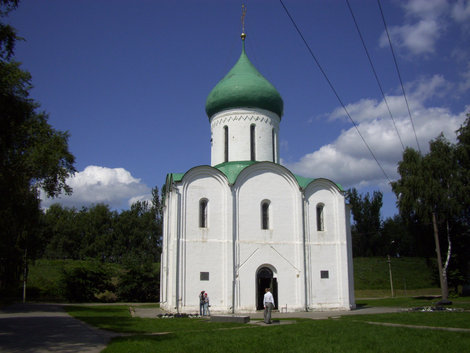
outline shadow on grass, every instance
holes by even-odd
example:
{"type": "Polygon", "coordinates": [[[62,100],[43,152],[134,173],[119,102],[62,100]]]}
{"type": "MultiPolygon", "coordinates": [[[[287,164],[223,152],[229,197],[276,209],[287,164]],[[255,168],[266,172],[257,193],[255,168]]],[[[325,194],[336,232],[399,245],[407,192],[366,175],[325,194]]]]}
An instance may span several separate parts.
{"type": "Polygon", "coordinates": [[[63,312],[62,306],[53,304],[29,303],[24,304],[20,303],[14,303],[1,308],[0,311],[2,313],[20,313],[43,312],[47,312],[51,313],[56,312],[63,312]]]}
{"type": "Polygon", "coordinates": [[[168,345],[173,346],[177,345],[179,339],[176,335],[172,334],[168,334],[164,335],[136,335],[121,337],[117,337],[112,339],[108,344],[106,349],[102,351],[103,353],[112,352],[155,352],[156,347],[163,345],[168,346],[168,345]]]}
{"type": "Polygon", "coordinates": [[[83,306],[67,305],[64,309],[69,313],[73,314],[75,316],[80,316],[80,314],[86,314],[90,313],[90,315],[95,315],[95,313],[99,313],[106,314],[105,316],[110,316],[117,317],[115,316],[123,317],[127,315],[127,311],[129,306],[120,305],[105,307],[107,306],[97,306],[91,307],[87,306],[83,306]]]}

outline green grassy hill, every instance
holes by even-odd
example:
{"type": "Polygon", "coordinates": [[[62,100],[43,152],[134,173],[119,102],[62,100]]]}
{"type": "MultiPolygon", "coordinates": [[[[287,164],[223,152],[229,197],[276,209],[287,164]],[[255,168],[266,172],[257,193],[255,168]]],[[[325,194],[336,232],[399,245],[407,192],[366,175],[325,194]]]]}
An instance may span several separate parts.
{"type": "MultiPolygon", "coordinates": [[[[417,295],[424,294],[439,294],[437,268],[435,261],[422,258],[406,257],[400,258],[391,258],[391,266],[394,292],[395,296],[417,295]]],[[[375,297],[390,296],[391,292],[389,266],[386,257],[373,257],[369,258],[359,257],[354,259],[354,274],[356,297],[375,297]]]]}
{"type": "MultiPolygon", "coordinates": [[[[29,266],[29,272],[27,288],[27,296],[28,300],[38,300],[43,301],[47,300],[54,301],[65,301],[64,296],[63,273],[64,268],[80,262],[84,263],[87,261],[69,260],[55,260],[41,259],[29,266]]],[[[114,264],[106,264],[105,266],[109,268],[116,273],[121,270],[121,266],[114,264]]]]}

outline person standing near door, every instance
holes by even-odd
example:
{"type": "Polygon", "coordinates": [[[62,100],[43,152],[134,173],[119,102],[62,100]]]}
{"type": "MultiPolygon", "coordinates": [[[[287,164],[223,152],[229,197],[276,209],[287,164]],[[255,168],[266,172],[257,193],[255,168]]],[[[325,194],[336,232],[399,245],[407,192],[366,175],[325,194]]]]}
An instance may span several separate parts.
{"type": "Polygon", "coordinates": [[[210,308],[209,310],[210,305],[209,298],[207,292],[205,292],[204,295],[204,316],[210,316],[210,308]]]}
{"type": "Polygon", "coordinates": [[[205,291],[203,290],[202,290],[199,295],[200,309],[199,307],[200,311],[200,316],[203,316],[204,312],[204,295],[205,291]]]}
{"type": "Polygon", "coordinates": [[[275,305],[273,296],[270,291],[270,288],[266,288],[265,291],[263,302],[264,308],[264,322],[267,324],[271,324],[271,312],[275,305]]]}

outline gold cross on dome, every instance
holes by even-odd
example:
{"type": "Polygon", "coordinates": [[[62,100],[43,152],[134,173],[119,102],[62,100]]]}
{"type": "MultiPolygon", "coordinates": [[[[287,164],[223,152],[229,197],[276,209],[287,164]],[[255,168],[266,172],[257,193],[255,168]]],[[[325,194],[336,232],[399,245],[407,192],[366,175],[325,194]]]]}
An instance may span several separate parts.
{"type": "Polygon", "coordinates": [[[242,33],[246,32],[245,31],[245,19],[246,11],[246,7],[243,3],[242,6],[242,14],[241,18],[242,28],[242,33]]]}

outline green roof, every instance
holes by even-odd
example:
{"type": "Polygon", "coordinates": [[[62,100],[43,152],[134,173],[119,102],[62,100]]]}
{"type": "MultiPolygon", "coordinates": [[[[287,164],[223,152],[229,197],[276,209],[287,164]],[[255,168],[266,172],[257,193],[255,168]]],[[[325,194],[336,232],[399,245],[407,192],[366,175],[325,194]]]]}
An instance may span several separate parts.
{"type": "MultiPolygon", "coordinates": [[[[223,173],[227,178],[230,185],[234,184],[239,174],[247,167],[254,164],[262,162],[250,161],[233,161],[219,164],[213,167],[223,173]]],[[[299,185],[300,189],[305,189],[309,184],[318,178],[308,178],[293,174],[299,185]]],[[[184,178],[185,173],[172,173],[168,175],[173,182],[179,182],[184,178]]],[[[340,184],[336,183],[335,184],[341,191],[345,191],[340,184]]]]}
{"type": "Polygon", "coordinates": [[[229,182],[229,184],[234,184],[240,172],[250,165],[251,165],[258,162],[252,161],[237,161],[233,162],[226,162],[215,166],[215,168],[219,170],[226,175],[229,182]]]}
{"type": "Polygon", "coordinates": [[[316,179],[312,178],[308,178],[300,176],[294,174],[295,177],[300,187],[303,189],[307,187],[309,183],[316,179]]]}
{"type": "Polygon", "coordinates": [[[250,61],[245,52],[245,44],[243,40],[242,53],[237,62],[225,77],[215,86],[207,97],[206,106],[206,112],[209,118],[221,111],[234,108],[261,108],[276,113],[280,118],[283,113],[283,101],[279,93],[271,83],[263,77],[250,61]]]}

